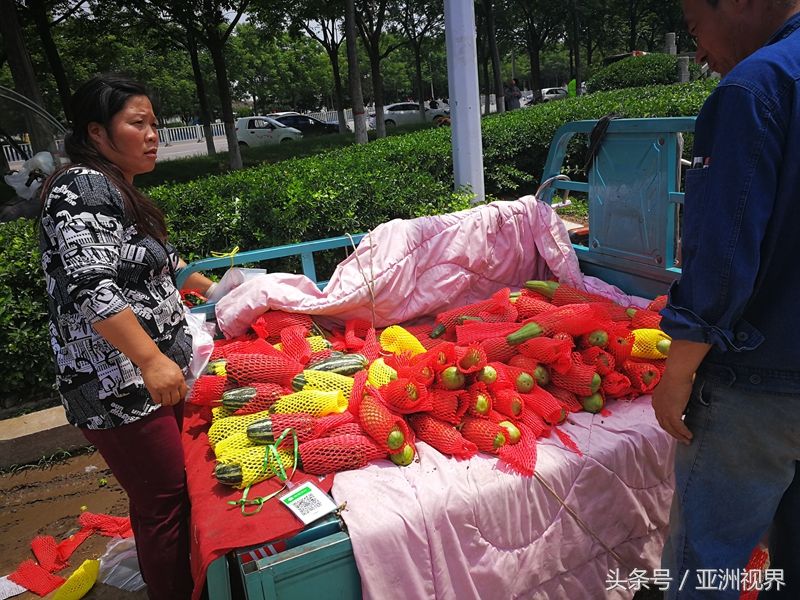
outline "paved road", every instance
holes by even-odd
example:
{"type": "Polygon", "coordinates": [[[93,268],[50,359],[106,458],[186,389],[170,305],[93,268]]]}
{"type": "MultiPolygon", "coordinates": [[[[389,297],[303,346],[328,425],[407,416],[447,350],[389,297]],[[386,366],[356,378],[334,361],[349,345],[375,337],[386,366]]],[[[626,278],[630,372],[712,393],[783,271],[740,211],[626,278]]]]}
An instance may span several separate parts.
{"type": "MultiPolygon", "coordinates": [[[[206,155],[207,151],[205,139],[198,142],[194,141],[178,142],[171,143],[169,146],[162,144],[159,146],[157,162],[197,155],[206,155]]],[[[217,152],[225,152],[228,150],[227,139],[223,136],[214,137],[214,142],[217,152]]]]}

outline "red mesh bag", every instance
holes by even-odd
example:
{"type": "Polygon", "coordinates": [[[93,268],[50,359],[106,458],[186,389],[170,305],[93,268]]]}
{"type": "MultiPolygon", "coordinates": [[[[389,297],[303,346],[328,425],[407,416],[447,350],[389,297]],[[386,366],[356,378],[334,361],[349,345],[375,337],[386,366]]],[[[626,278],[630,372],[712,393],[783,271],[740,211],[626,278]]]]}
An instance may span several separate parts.
{"type": "Polygon", "coordinates": [[[126,517],[117,517],[105,514],[100,514],[84,511],[79,515],[78,520],[79,524],[82,528],[86,528],[106,536],[113,537],[117,536],[126,538],[133,535],[130,518],[126,517]]]}
{"type": "Polygon", "coordinates": [[[365,336],[365,342],[360,352],[370,361],[377,359],[381,354],[381,350],[375,328],[370,327],[365,336]]]}
{"type": "Polygon", "coordinates": [[[400,354],[388,356],[384,358],[384,363],[397,371],[398,377],[410,379],[415,382],[421,385],[426,386],[432,385],[435,379],[435,371],[429,364],[432,357],[426,353],[420,354],[412,357],[408,351],[400,354]]]}
{"type": "Polygon", "coordinates": [[[607,343],[607,339],[611,337],[611,333],[614,329],[614,325],[609,321],[598,320],[595,327],[591,332],[583,334],[577,337],[576,341],[578,349],[584,349],[594,347],[606,348],[607,343]],[[605,340],[602,338],[605,333],[605,340]]]}
{"type": "Polygon", "coordinates": [[[51,573],[62,569],[69,565],[59,554],[57,541],[53,537],[49,536],[38,536],[31,541],[31,549],[39,564],[42,568],[51,573]]]}
{"type": "Polygon", "coordinates": [[[549,435],[550,428],[546,423],[543,418],[530,409],[528,408],[524,408],[519,420],[528,428],[534,437],[543,437],[549,435]]]}
{"type": "Polygon", "coordinates": [[[306,364],[306,366],[315,364],[324,360],[332,356],[332,350],[328,348],[315,352],[311,354],[310,358],[306,364]]]}
{"type": "Polygon", "coordinates": [[[543,335],[550,335],[560,332],[567,333],[572,336],[588,333],[597,328],[598,324],[604,322],[602,310],[591,304],[571,304],[558,307],[537,315],[529,320],[538,324],[543,330],[543,335]]]}
{"type": "Polygon", "coordinates": [[[625,375],[614,370],[603,378],[603,382],[601,387],[605,395],[611,398],[621,398],[633,393],[633,390],[630,379],[625,375]]]}
{"type": "Polygon", "coordinates": [[[583,408],[577,396],[571,391],[553,385],[549,385],[544,388],[554,397],[570,412],[578,412],[584,409],[583,408]]]}
{"type": "Polygon", "coordinates": [[[660,329],[661,315],[657,312],[641,309],[637,309],[630,323],[630,329],[660,329]]]}
{"type": "Polygon", "coordinates": [[[518,387],[518,381],[521,385],[527,378],[523,377],[521,380],[520,377],[524,374],[531,378],[527,381],[532,381],[532,385],[536,386],[532,371],[528,371],[511,365],[506,365],[502,371],[498,371],[498,379],[499,387],[510,387],[518,391],[526,391],[525,389],[518,387]]]}
{"type": "Polygon", "coordinates": [[[572,438],[572,437],[560,428],[555,428],[555,432],[557,436],[561,441],[567,449],[575,453],[580,456],[583,456],[583,454],[576,442],[572,438]]]}
{"type": "Polygon", "coordinates": [[[619,327],[609,333],[609,342],[606,349],[614,358],[616,365],[621,365],[630,358],[631,353],[634,341],[634,335],[626,328],[619,327]]]}
{"type": "MultiPolygon", "coordinates": [[[[433,388],[428,392],[432,407],[429,413],[438,419],[455,425],[459,423],[462,415],[459,414],[459,396],[461,392],[457,390],[452,391],[433,388]]],[[[465,401],[464,408],[466,410],[467,404],[465,401]]]]}
{"type": "Polygon", "coordinates": [[[387,457],[387,452],[366,435],[342,435],[311,440],[300,445],[299,452],[302,469],[305,473],[313,475],[324,475],[330,473],[361,468],[374,460],[387,457]]]}
{"type": "Polygon", "coordinates": [[[475,382],[465,392],[467,403],[467,407],[466,414],[478,418],[486,418],[492,409],[493,405],[493,399],[488,390],[486,385],[480,382],[475,382]]]}
{"type": "Polygon", "coordinates": [[[493,409],[505,416],[513,418],[519,418],[525,406],[525,402],[521,395],[515,390],[511,388],[500,388],[494,392],[493,399],[493,409]]]}
{"type": "Polygon", "coordinates": [[[496,443],[502,443],[507,437],[506,430],[490,419],[465,416],[462,421],[461,433],[463,437],[474,444],[481,451],[494,454],[497,453],[496,443]]]}
{"type": "Polygon", "coordinates": [[[478,343],[472,343],[466,346],[459,345],[455,347],[456,368],[462,373],[468,374],[477,372],[487,364],[487,355],[483,348],[478,343]]]}
{"type": "Polygon", "coordinates": [[[561,403],[551,394],[541,387],[537,386],[529,393],[519,395],[523,398],[526,407],[530,409],[544,419],[547,424],[554,425],[563,422],[567,415],[567,412],[561,403]]]}
{"type": "Polygon", "coordinates": [[[440,313],[436,318],[436,323],[444,325],[447,330],[452,330],[458,323],[459,317],[466,316],[477,316],[484,312],[495,312],[500,309],[509,301],[510,289],[506,288],[495,293],[490,299],[467,305],[456,308],[440,313]]]}
{"type": "Polygon", "coordinates": [[[61,541],[58,545],[58,552],[61,561],[66,562],[72,555],[77,548],[79,546],[89,537],[94,533],[91,529],[83,528],[76,533],[61,541]]]}
{"type": "Polygon", "coordinates": [[[399,377],[380,388],[381,395],[386,404],[392,411],[402,414],[407,414],[431,410],[432,404],[426,387],[410,379],[399,377]]]}
{"type": "Polygon", "coordinates": [[[52,574],[33,561],[29,559],[20,564],[16,571],[8,575],[8,579],[42,597],[46,596],[65,583],[65,579],[56,575],[52,574]]]}
{"type": "Polygon", "coordinates": [[[471,321],[467,321],[463,324],[455,327],[457,344],[462,345],[467,345],[476,342],[480,342],[492,338],[503,337],[517,330],[520,326],[516,323],[510,322],[499,323],[493,322],[471,321]]]}
{"type": "Polygon", "coordinates": [[[764,573],[765,569],[769,568],[769,553],[767,548],[759,543],[753,551],[745,568],[741,583],[741,592],[738,600],[758,600],[759,596],[759,588],[764,587],[761,584],[765,582],[765,577],[764,573]]]}
{"type": "Polygon", "coordinates": [[[561,283],[555,290],[551,299],[552,304],[556,306],[562,306],[572,304],[582,304],[595,302],[610,303],[610,300],[602,296],[579,290],[571,286],[561,283]]]}
{"type": "Polygon", "coordinates": [[[443,454],[465,459],[473,456],[479,451],[475,444],[465,439],[453,425],[440,420],[429,414],[415,414],[408,417],[410,425],[418,438],[443,454]]]}
{"type": "Polygon", "coordinates": [[[370,392],[364,396],[361,402],[359,412],[359,422],[364,430],[386,453],[395,452],[402,447],[404,442],[410,441],[411,439],[407,424],[400,416],[391,413],[387,407],[378,399],[380,395],[376,396],[377,392],[370,387],[370,392]],[[399,441],[398,430],[404,437],[403,443],[399,441]],[[390,442],[397,439],[397,443],[390,442]]]}
{"type": "Polygon", "coordinates": [[[572,335],[566,332],[560,331],[551,335],[552,339],[560,341],[568,342],[571,344],[571,348],[575,347],[574,339],[572,335]]]}
{"type": "Polygon", "coordinates": [[[648,393],[654,389],[660,380],[660,371],[653,365],[646,362],[635,362],[630,360],[623,363],[622,367],[622,371],[630,380],[633,389],[642,393],[648,393]]]}
{"type": "Polygon", "coordinates": [[[295,326],[282,329],[280,333],[280,338],[283,351],[289,357],[304,365],[308,363],[312,355],[311,347],[306,337],[307,329],[301,326],[295,326]]]}
{"type": "Polygon", "coordinates": [[[207,406],[220,401],[222,394],[225,390],[227,382],[227,376],[205,375],[201,375],[193,384],[187,402],[198,405],[207,406]]]}
{"type": "Polygon", "coordinates": [[[589,396],[592,394],[593,379],[596,374],[596,368],[592,365],[587,365],[583,363],[578,353],[573,353],[573,363],[571,369],[567,372],[562,374],[554,370],[551,374],[551,380],[553,384],[573,392],[580,397],[589,396]]]}
{"type": "Polygon", "coordinates": [[[327,431],[319,437],[334,437],[342,435],[367,435],[366,433],[358,422],[350,422],[335,427],[327,431]]]}
{"type": "Polygon", "coordinates": [[[256,338],[248,335],[226,340],[216,340],[214,343],[214,349],[209,359],[211,361],[226,357],[233,353],[237,352],[240,348],[248,346],[250,342],[256,338]]]}
{"type": "Polygon", "coordinates": [[[243,385],[256,382],[269,383],[276,383],[290,388],[293,377],[303,370],[303,365],[282,354],[276,355],[250,354],[233,354],[227,359],[226,370],[228,377],[243,385]]]}
{"type": "Polygon", "coordinates": [[[613,356],[600,347],[592,346],[580,352],[583,362],[588,365],[593,365],[599,374],[604,376],[613,371],[616,363],[613,356]]]}
{"type": "Polygon", "coordinates": [[[517,347],[509,345],[505,337],[489,338],[479,343],[486,354],[488,361],[506,362],[518,352],[517,347]]]}
{"type": "Polygon", "coordinates": [[[522,320],[526,320],[539,314],[547,311],[553,308],[552,304],[540,298],[534,297],[523,293],[517,300],[515,304],[518,312],[518,318],[522,320]]]}
{"type": "Polygon", "coordinates": [[[263,354],[277,356],[286,356],[283,352],[277,349],[270,343],[263,339],[257,338],[245,343],[237,346],[228,352],[228,356],[231,356],[235,354],[263,354]]]}
{"type": "Polygon", "coordinates": [[[658,313],[666,307],[668,300],[668,295],[661,295],[652,300],[646,309],[658,313]]]}
{"type": "Polygon", "coordinates": [[[450,366],[454,365],[455,361],[455,344],[448,341],[441,341],[438,345],[422,354],[417,355],[415,358],[418,362],[424,362],[429,366],[437,373],[450,366]]]}
{"type": "Polygon", "coordinates": [[[498,455],[502,461],[514,470],[525,476],[530,476],[534,475],[537,456],[537,444],[536,435],[523,423],[518,423],[517,426],[520,430],[521,435],[519,440],[515,445],[507,444],[498,450],[498,455]]]}
{"type": "Polygon", "coordinates": [[[307,331],[313,327],[313,322],[310,316],[304,314],[292,313],[276,310],[269,310],[261,315],[252,323],[251,327],[258,337],[273,343],[280,341],[280,333],[285,327],[301,326],[307,331]]]}
{"type": "Polygon", "coordinates": [[[368,370],[363,370],[356,373],[353,378],[354,382],[348,404],[348,411],[355,416],[358,417],[361,403],[365,391],[365,387],[368,382],[368,370]]]}
{"type": "Polygon", "coordinates": [[[316,437],[317,418],[307,413],[286,413],[284,414],[274,414],[269,417],[272,422],[272,429],[276,439],[287,429],[294,429],[300,443],[306,442],[316,437]]]}
{"type": "Polygon", "coordinates": [[[627,308],[612,302],[598,303],[593,304],[602,311],[605,319],[614,322],[629,322],[631,318],[627,308]]]}
{"type": "Polygon", "coordinates": [[[514,304],[510,302],[510,298],[505,304],[499,305],[490,311],[483,311],[477,316],[483,320],[483,321],[491,323],[513,322],[518,319],[518,312],[514,304]]]}
{"type": "Polygon", "coordinates": [[[572,366],[571,354],[573,343],[571,337],[569,341],[562,339],[556,339],[545,337],[538,337],[524,342],[517,347],[518,351],[523,355],[549,366],[554,370],[563,373],[567,372],[572,366]]]}
{"type": "Polygon", "coordinates": [[[277,384],[269,383],[253,383],[248,386],[256,389],[256,395],[240,408],[234,411],[235,415],[253,414],[254,413],[269,410],[275,402],[283,396],[293,393],[292,390],[277,384]]]}
{"type": "Polygon", "coordinates": [[[508,366],[511,366],[532,374],[539,365],[539,361],[531,357],[520,354],[512,357],[508,362],[508,366]]]}
{"type": "Polygon", "coordinates": [[[360,352],[363,348],[367,334],[371,328],[371,323],[367,321],[358,319],[351,319],[346,322],[344,336],[345,350],[349,352],[360,352]]]}

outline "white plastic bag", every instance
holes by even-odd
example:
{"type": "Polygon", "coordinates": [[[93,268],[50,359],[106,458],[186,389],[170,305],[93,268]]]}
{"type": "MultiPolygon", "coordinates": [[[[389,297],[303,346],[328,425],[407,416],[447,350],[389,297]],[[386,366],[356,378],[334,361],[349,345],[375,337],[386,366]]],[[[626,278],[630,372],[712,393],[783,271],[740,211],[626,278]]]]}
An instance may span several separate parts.
{"type": "Polygon", "coordinates": [[[115,537],[109,542],[105,553],[100,559],[100,564],[98,580],[102,583],[124,590],[134,592],[144,588],[145,584],[140,573],[134,536],[126,538],[115,537]]]}
{"type": "Polygon", "coordinates": [[[246,281],[255,276],[266,273],[266,269],[246,268],[233,267],[229,269],[223,276],[208,296],[208,300],[212,302],[217,302],[228,293],[246,281]]]}
{"type": "Polygon", "coordinates": [[[46,177],[55,171],[55,164],[53,156],[50,152],[39,152],[29,159],[25,161],[18,171],[12,173],[3,177],[6,183],[13,188],[19,197],[28,200],[34,197],[46,177]],[[41,176],[33,178],[28,186],[29,177],[37,171],[41,176]]]}
{"type": "Polygon", "coordinates": [[[204,372],[210,357],[214,349],[213,332],[215,327],[213,323],[206,323],[206,314],[193,313],[186,309],[185,314],[186,319],[189,330],[192,336],[192,356],[186,378],[186,383],[190,386],[204,372]]]}

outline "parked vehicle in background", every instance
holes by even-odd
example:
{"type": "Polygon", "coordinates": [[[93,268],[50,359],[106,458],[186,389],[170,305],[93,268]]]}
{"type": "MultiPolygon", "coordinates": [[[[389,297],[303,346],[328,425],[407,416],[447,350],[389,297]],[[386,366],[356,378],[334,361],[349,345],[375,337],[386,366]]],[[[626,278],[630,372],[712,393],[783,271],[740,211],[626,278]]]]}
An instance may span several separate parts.
{"type": "Polygon", "coordinates": [[[303,135],[301,131],[292,127],[288,127],[275,119],[265,116],[240,117],[236,122],[236,134],[239,145],[243,147],[285,143],[302,139],[303,135]]]}
{"type": "MultiPolygon", "coordinates": [[[[420,122],[419,115],[419,104],[412,102],[402,102],[388,105],[384,107],[384,122],[387,128],[398,126],[415,124],[420,122]]],[[[443,123],[448,117],[450,113],[449,108],[425,108],[425,121],[434,123],[438,125],[443,123]]],[[[376,117],[374,112],[369,114],[368,122],[369,128],[374,129],[376,125],[376,117]]]]}
{"type": "Polygon", "coordinates": [[[556,87],[552,88],[543,88],[541,91],[541,101],[544,102],[561,99],[567,97],[568,93],[567,89],[560,87],[556,87]]]}
{"type": "Polygon", "coordinates": [[[304,136],[308,136],[339,133],[339,128],[338,123],[327,123],[313,117],[308,116],[295,113],[276,113],[269,116],[288,127],[294,128],[302,132],[304,136]]]}

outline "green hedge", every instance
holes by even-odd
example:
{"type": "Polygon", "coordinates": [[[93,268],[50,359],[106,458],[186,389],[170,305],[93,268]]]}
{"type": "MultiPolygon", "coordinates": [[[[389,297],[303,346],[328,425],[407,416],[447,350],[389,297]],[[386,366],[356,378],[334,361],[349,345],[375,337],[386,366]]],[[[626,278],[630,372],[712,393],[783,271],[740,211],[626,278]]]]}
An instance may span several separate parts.
{"type": "MultiPolygon", "coordinates": [[[[587,81],[587,89],[589,93],[627,88],[658,85],[666,85],[676,82],[678,78],[678,56],[666,54],[653,53],[640,56],[632,56],[613,63],[600,70],[587,81]]],[[[690,79],[696,79],[700,74],[700,68],[695,63],[690,61],[690,79]]]]}
{"type": "MultiPolygon", "coordinates": [[[[151,188],[147,191],[163,207],[168,218],[172,240],[187,259],[196,258],[237,245],[244,250],[363,231],[388,220],[454,211],[468,206],[468,195],[453,192],[450,129],[440,128],[387,138],[362,146],[351,146],[318,155],[206,178],[182,184],[151,188]]],[[[491,199],[533,191],[543,168],[550,142],[557,128],[569,121],[597,118],[612,112],[622,117],[680,116],[696,114],[713,86],[705,81],[689,84],[616,91],[557,101],[482,119],[486,187],[491,199]]],[[[52,371],[43,282],[40,274],[36,237],[32,223],[23,221],[0,226],[0,247],[4,248],[4,260],[0,262],[0,318],[3,326],[0,335],[6,375],[0,398],[5,405],[51,394],[52,371]]],[[[582,150],[577,147],[570,160],[573,165],[581,164],[582,150]]]]}

